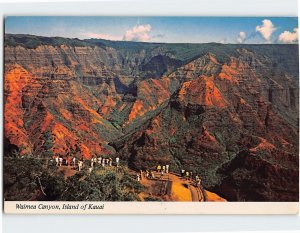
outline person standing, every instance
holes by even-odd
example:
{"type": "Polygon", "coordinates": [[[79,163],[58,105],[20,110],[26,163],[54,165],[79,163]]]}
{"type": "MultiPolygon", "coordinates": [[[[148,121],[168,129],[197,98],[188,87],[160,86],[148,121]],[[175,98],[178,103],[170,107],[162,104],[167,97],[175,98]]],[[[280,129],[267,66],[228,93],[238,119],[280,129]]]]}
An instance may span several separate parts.
{"type": "Polygon", "coordinates": [[[119,167],[119,157],[116,157],[116,166],[119,167]]]}
{"type": "Polygon", "coordinates": [[[78,163],[78,168],[80,172],[81,170],[83,165],[83,161],[81,159],[78,163]]]}
{"type": "Polygon", "coordinates": [[[83,168],[84,164],[84,157],[82,156],[80,160],[81,164],[80,162],[81,166],[81,170],[83,168]]]}
{"type": "Polygon", "coordinates": [[[89,175],[92,173],[93,167],[90,167],[89,170],[89,175]]]}
{"type": "Polygon", "coordinates": [[[185,170],[183,168],[181,171],[181,175],[183,178],[185,174],[185,170]]]}
{"type": "Polygon", "coordinates": [[[186,180],[190,179],[189,178],[189,172],[187,170],[185,176],[186,174],[186,180]]]}
{"type": "Polygon", "coordinates": [[[159,164],[157,167],[157,172],[159,173],[161,170],[161,166],[159,164]]]}
{"type": "Polygon", "coordinates": [[[152,179],[155,179],[155,175],[153,171],[151,171],[152,175],[151,174],[152,179]]]}
{"type": "Polygon", "coordinates": [[[112,158],[109,158],[109,165],[111,168],[112,164],[112,160],[113,162],[112,158]]]}
{"type": "Polygon", "coordinates": [[[76,157],[74,155],[73,160],[73,167],[76,168],[76,157]]]}
{"type": "Polygon", "coordinates": [[[59,166],[62,166],[63,158],[61,157],[59,157],[59,166]]]}
{"type": "Polygon", "coordinates": [[[55,159],[56,162],[56,166],[59,166],[59,156],[56,156],[55,159]]]}
{"type": "Polygon", "coordinates": [[[197,184],[198,187],[201,188],[202,188],[202,181],[200,177],[199,178],[197,184]]]}
{"type": "Polygon", "coordinates": [[[166,168],[166,173],[169,173],[169,165],[167,163],[166,168]]]}
{"type": "Polygon", "coordinates": [[[106,159],[104,158],[102,158],[102,167],[106,167],[105,166],[106,159]]]}
{"type": "Polygon", "coordinates": [[[98,164],[100,164],[101,166],[102,162],[102,157],[100,157],[102,156],[98,157],[98,164]]]}
{"type": "Polygon", "coordinates": [[[144,171],[140,170],[140,175],[142,181],[143,178],[143,172],[144,171]]]}
{"type": "Polygon", "coordinates": [[[95,159],[91,158],[91,165],[92,169],[94,165],[94,160],[95,159]]]}

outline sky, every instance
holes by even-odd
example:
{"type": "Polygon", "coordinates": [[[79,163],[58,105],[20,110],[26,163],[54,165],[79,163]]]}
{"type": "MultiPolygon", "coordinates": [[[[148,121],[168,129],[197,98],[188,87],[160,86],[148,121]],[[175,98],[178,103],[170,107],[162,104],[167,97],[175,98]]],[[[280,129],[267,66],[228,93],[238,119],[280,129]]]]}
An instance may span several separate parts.
{"type": "Polygon", "coordinates": [[[49,16],[45,17],[35,16],[10,16],[5,18],[5,33],[22,34],[27,34],[52,37],[57,36],[71,38],[87,39],[90,38],[100,38],[110,40],[138,41],[147,42],[184,43],[207,43],[212,42],[237,44],[238,43],[258,44],[271,43],[298,43],[298,19],[295,17],[104,17],[98,16],[92,17],[83,17],[79,16],[75,17],[49,16]]]}

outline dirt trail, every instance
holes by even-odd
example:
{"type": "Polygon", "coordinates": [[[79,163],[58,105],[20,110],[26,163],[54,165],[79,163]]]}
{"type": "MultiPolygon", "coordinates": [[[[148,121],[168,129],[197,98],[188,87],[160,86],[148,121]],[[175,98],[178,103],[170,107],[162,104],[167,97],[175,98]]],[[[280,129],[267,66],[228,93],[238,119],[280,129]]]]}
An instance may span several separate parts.
{"type": "Polygon", "coordinates": [[[161,184],[161,180],[164,180],[172,182],[171,193],[170,195],[166,196],[167,195],[162,195],[166,200],[171,201],[196,201],[194,202],[204,201],[203,195],[200,189],[192,185],[191,181],[185,179],[175,174],[170,173],[166,174],[165,174],[161,177],[160,178],[160,174],[155,172],[155,177],[158,178],[154,180],[150,180],[145,178],[143,178],[140,183],[147,187],[149,193],[155,193],[155,189],[161,184]]]}
{"type": "MultiPolygon", "coordinates": [[[[201,190],[194,186],[193,185],[191,181],[187,180],[184,178],[180,177],[177,175],[173,174],[169,174],[170,179],[173,181],[173,185],[176,184],[180,186],[184,187],[189,190],[191,199],[190,201],[198,202],[200,201],[204,201],[203,195],[201,191],[201,190]]],[[[174,191],[176,192],[176,188],[174,191]]]]}
{"type": "Polygon", "coordinates": [[[198,188],[191,185],[190,184],[189,188],[192,195],[192,201],[195,202],[202,201],[200,202],[204,201],[203,195],[200,190],[199,188],[198,190],[198,188]]]}

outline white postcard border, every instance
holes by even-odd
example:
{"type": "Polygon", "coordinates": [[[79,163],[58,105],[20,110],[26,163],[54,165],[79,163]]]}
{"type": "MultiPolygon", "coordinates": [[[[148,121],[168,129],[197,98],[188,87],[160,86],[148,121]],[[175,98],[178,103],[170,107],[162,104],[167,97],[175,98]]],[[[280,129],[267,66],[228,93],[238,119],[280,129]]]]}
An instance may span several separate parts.
{"type": "Polygon", "coordinates": [[[298,214],[299,208],[299,202],[216,202],[58,202],[54,201],[42,202],[14,201],[4,201],[4,212],[7,214],[186,214],[196,215],[199,214],[224,214],[233,215],[262,214],[275,215],[298,214]]]}

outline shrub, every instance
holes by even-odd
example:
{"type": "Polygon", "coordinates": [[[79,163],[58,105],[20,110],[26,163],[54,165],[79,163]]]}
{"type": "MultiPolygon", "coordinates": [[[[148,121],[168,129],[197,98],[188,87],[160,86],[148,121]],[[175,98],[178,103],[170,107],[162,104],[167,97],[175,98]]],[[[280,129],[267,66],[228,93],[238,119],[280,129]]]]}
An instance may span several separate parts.
{"type": "Polygon", "coordinates": [[[142,185],[128,175],[126,172],[122,173],[117,173],[113,171],[106,171],[99,173],[93,172],[88,176],[85,171],[79,172],[65,180],[62,173],[58,172],[57,167],[50,162],[46,168],[42,160],[34,158],[5,158],[4,165],[4,196],[5,200],[14,201],[26,201],[30,200],[37,201],[119,201],[138,201],[139,199],[138,195],[142,190],[142,185]]]}

